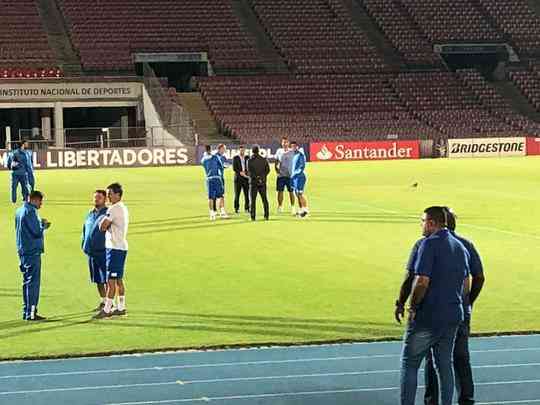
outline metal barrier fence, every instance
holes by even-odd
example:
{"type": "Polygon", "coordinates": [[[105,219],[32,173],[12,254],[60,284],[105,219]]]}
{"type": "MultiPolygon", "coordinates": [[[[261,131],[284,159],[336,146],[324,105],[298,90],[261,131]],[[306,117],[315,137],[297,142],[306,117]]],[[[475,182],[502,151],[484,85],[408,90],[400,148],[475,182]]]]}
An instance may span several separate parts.
{"type": "MultiPolygon", "coordinates": [[[[85,149],[118,148],[127,147],[131,148],[142,147],[179,146],[179,140],[174,134],[191,131],[183,125],[178,124],[167,128],[161,127],[127,127],[123,128],[117,127],[103,128],[99,127],[89,128],[68,128],[64,129],[65,149],[85,149]]],[[[57,147],[54,139],[44,139],[40,130],[31,129],[19,130],[19,135],[14,139],[7,140],[7,149],[11,148],[12,144],[20,142],[21,139],[28,140],[34,150],[39,150],[57,147]]]]}

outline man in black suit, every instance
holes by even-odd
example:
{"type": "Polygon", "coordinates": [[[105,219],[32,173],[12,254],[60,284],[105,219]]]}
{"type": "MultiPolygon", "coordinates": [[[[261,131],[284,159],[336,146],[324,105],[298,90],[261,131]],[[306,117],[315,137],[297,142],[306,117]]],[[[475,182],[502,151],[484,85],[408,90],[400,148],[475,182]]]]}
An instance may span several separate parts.
{"type": "Polygon", "coordinates": [[[251,218],[254,222],[256,218],[256,199],[258,194],[260,194],[263,202],[264,212],[264,216],[267,221],[269,218],[269,205],[267,195],[267,177],[270,172],[268,161],[259,154],[259,146],[255,145],[252,149],[252,156],[248,162],[248,171],[250,179],[250,200],[251,218]]]}
{"type": "Polygon", "coordinates": [[[248,165],[249,157],[245,153],[245,149],[244,145],[240,145],[239,150],[239,154],[233,158],[234,182],[235,195],[234,202],[234,208],[236,213],[239,214],[240,202],[240,195],[242,191],[244,195],[244,203],[245,211],[249,212],[250,208],[249,199],[249,186],[248,165]]]}

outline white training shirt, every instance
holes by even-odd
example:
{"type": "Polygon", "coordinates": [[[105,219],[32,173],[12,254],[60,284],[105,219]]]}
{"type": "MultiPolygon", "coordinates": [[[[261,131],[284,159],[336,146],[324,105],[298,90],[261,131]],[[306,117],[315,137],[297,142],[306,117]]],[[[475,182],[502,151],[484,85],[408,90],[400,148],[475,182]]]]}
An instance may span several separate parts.
{"type": "Polygon", "coordinates": [[[108,210],[106,216],[112,223],[106,233],[106,248],[127,251],[128,249],[127,234],[129,222],[129,215],[127,207],[121,201],[112,205],[108,210]]]}
{"type": "Polygon", "coordinates": [[[276,151],[275,155],[275,159],[280,162],[283,156],[286,152],[284,149],[285,148],[280,148],[276,151]]]}

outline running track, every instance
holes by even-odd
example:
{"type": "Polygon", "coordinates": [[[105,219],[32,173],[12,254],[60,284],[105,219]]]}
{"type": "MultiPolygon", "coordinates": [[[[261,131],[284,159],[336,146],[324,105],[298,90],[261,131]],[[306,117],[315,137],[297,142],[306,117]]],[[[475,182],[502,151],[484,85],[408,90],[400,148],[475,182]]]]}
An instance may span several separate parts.
{"type": "MultiPolygon", "coordinates": [[[[188,404],[213,403],[217,405],[248,404],[318,405],[349,404],[362,405],[397,404],[398,394],[400,343],[371,343],[214,351],[198,351],[74,359],[0,363],[0,404],[12,405],[65,404],[75,405],[96,404],[188,404]]],[[[540,335],[472,339],[471,346],[478,404],[540,404],[540,335]]],[[[418,405],[423,392],[419,389],[418,405]]],[[[422,373],[418,381],[423,382],[422,373]]]]}

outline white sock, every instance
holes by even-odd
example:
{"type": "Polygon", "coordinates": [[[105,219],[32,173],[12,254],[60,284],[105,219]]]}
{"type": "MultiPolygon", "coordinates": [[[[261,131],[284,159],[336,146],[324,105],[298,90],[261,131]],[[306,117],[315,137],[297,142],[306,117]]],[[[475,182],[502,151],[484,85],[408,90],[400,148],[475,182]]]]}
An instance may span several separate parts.
{"type": "Polygon", "coordinates": [[[118,303],[117,308],[120,312],[121,311],[125,310],[125,296],[118,296],[118,303]]]}
{"type": "Polygon", "coordinates": [[[113,299],[107,298],[105,299],[105,303],[104,312],[106,313],[110,313],[112,309],[113,303],[113,299]]]}

